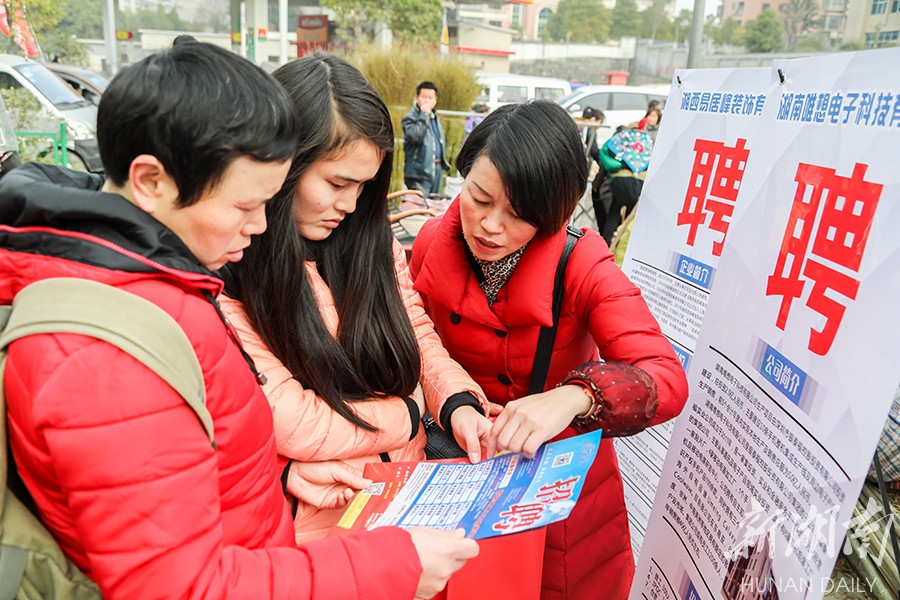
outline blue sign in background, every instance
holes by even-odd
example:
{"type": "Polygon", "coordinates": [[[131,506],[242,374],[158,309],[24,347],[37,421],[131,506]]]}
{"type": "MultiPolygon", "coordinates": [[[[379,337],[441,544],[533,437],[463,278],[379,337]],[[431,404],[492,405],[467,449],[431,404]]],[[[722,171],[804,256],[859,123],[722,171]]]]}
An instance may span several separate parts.
{"type": "Polygon", "coordinates": [[[686,372],[691,358],[691,356],[689,353],[675,344],[671,344],[671,345],[683,368],[686,372]]]}
{"type": "Polygon", "coordinates": [[[675,266],[675,274],[708,290],[710,285],[712,276],[714,272],[714,268],[702,262],[682,254],[678,254],[675,266]]]}
{"type": "Polygon", "coordinates": [[[688,582],[688,587],[685,594],[684,600],[701,600],[699,595],[694,586],[692,582],[688,582]]]}
{"type": "Polygon", "coordinates": [[[793,403],[799,406],[802,393],[807,380],[807,374],[778,351],[766,344],[762,357],[761,364],[756,366],[760,374],[793,403]]]}

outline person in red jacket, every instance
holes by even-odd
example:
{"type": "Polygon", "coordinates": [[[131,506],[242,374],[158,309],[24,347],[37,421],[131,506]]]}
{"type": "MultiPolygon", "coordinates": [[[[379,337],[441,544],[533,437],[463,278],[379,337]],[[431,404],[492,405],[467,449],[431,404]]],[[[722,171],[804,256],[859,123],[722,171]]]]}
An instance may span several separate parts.
{"type": "Polygon", "coordinates": [[[173,389],[142,363],[107,342],[76,334],[31,335],[10,344],[5,371],[9,439],[15,464],[43,520],[67,556],[98,585],[103,598],[391,599],[432,596],[477,548],[473,541],[426,529],[408,532],[391,527],[298,547],[279,480],[271,413],[249,360],[215,301],[224,284],[215,271],[240,259],[253,237],[266,229],[264,206],[281,186],[295,151],[298,132],[288,94],[259,68],[223,49],[180,38],[172,49],[151,56],[118,73],[99,105],[98,142],[107,178],[44,165],[26,164],[5,175],[0,185],[0,303],[8,304],[25,285],[51,277],[75,277],[106,283],[145,298],[169,314],[185,332],[200,361],[217,447],[212,447],[193,412],[173,389]]]}
{"type": "MultiPolygon", "coordinates": [[[[483,451],[488,458],[499,448],[533,455],[542,442],[602,427],[605,437],[584,484],[582,495],[569,518],[547,528],[541,597],[547,599],[626,599],[635,572],[621,480],[611,437],[631,434],[677,416],[687,399],[687,382],[679,361],[638,291],[617,266],[599,234],[587,228],[574,247],[564,277],[564,296],[549,371],[542,393],[526,396],[540,327],[551,325],[554,275],[567,238],[566,222],[586,187],[587,173],[582,144],[575,124],[560,106],[547,100],[503,107],[490,114],[468,138],[456,162],[465,178],[460,195],[442,217],[427,221],[414,242],[411,266],[416,286],[448,351],[479,383],[491,402],[506,406],[494,422],[483,451]]],[[[462,405],[448,418],[456,438],[463,445],[485,417],[462,405]]]]}

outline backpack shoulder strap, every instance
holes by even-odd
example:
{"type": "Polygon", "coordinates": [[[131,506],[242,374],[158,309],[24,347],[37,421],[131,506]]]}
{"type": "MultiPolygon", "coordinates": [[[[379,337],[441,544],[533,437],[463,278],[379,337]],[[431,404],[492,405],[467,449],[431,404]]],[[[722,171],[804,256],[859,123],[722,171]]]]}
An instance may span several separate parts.
{"type": "Polygon", "coordinates": [[[52,278],[33,283],[17,293],[11,308],[7,307],[0,319],[0,353],[13,341],[29,335],[48,333],[75,333],[100,339],[116,346],[147,366],[179,393],[197,416],[211,443],[215,447],[212,419],[206,407],[205,387],[201,368],[190,342],[184,332],[171,316],[150,301],[106,284],[79,278],[52,278]]]}

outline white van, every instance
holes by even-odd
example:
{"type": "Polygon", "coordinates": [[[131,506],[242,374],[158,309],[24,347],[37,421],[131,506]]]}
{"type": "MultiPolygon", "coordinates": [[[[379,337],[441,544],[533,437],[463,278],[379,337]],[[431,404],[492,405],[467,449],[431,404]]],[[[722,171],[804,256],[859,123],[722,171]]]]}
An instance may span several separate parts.
{"type": "Polygon", "coordinates": [[[492,110],[503,105],[535,99],[544,99],[556,101],[571,93],[571,87],[568,81],[561,79],[513,74],[496,74],[482,73],[477,75],[477,79],[482,86],[482,92],[475,104],[485,104],[492,110]]]}
{"type": "Polygon", "coordinates": [[[0,54],[0,94],[7,90],[24,90],[32,95],[50,116],[39,124],[42,130],[57,132],[60,122],[65,122],[67,127],[69,164],[71,168],[79,170],[102,171],[102,166],[96,136],[97,109],[92,103],[81,96],[43,64],[15,55],[0,54]]]}

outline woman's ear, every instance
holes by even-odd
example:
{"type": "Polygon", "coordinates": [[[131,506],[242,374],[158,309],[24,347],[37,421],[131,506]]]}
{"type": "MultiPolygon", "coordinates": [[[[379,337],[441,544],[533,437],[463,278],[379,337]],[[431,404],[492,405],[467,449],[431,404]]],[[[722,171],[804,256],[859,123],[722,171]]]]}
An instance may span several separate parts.
{"type": "Polygon", "coordinates": [[[132,162],[129,169],[129,183],[134,203],[147,213],[152,214],[160,208],[174,205],[178,197],[178,190],[172,178],[156,156],[143,154],[136,157],[132,162]]]}

